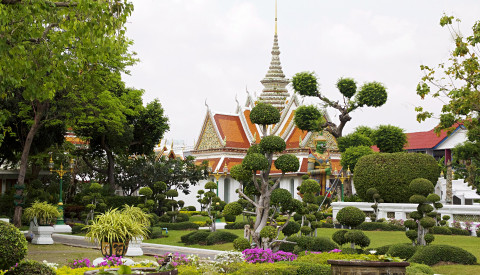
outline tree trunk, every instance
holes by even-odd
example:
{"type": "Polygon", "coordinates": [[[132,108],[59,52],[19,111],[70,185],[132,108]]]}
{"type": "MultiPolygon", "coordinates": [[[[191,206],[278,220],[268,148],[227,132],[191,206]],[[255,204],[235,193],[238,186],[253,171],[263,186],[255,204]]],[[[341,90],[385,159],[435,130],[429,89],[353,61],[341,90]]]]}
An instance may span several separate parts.
{"type": "Polygon", "coordinates": [[[109,150],[107,148],[106,153],[107,158],[108,162],[108,166],[107,171],[108,182],[111,188],[113,188],[116,190],[114,175],[114,158],[113,153],[109,150]]]}
{"type": "MultiPolygon", "coordinates": [[[[39,103],[37,101],[37,109],[35,110],[35,114],[33,124],[32,124],[28,133],[24,144],[20,162],[20,166],[17,184],[20,188],[16,189],[16,195],[22,196],[25,185],[25,177],[28,163],[28,159],[29,153],[34,137],[41,125],[41,121],[44,115],[44,111],[46,110],[47,106],[47,102],[39,103]]],[[[13,221],[14,225],[19,228],[21,225],[21,220],[24,200],[23,197],[15,200],[15,209],[13,221]]]]}
{"type": "Polygon", "coordinates": [[[453,178],[451,161],[448,161],[447,164],[447,169],[446,188],[446,204],[453,204],[453,197],[452,186],[452,182],[453,178]]]}

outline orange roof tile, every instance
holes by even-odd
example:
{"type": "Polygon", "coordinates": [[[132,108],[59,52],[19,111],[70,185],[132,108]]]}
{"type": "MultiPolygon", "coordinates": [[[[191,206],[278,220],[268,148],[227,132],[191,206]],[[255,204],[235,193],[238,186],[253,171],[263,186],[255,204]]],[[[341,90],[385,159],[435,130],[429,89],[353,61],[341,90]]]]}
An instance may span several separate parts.
{"type": "Polygon", "coordinates": [[[195,165],[201,165],[203,161],[208,161],[209,165],[207,166],[212,167],[212,170],[216,169],[217,166],[220,160],[220,158],[213,158],[211,159],[195,159],[195,165]]]}
{"type": "Polygon", "coordinates": [[[215,122],[222,138],[225,139],[226,134],[226,147],[241,148],[250,148],[250,143],[245,133],[243,128],[239,116],[234,116],[228,115],[216,114],[214,116],[215,122]]]}
{"type": "Polygon", "coordinates": [[[308,158],[303,158],[301,164],[299,173],[300,172],[302,172],[306,173],[308,168],[308,158]]]}
{"type": "Polygon", "coordinates": [[[286,142],[287,149],[298,148],[299,148],[299,139],[300,135],[303,139],[305,136],[304,132],[296,127],[295,127],[293,131],[290,135],[286,142]]]}
{"type": "Polygon", "coordinates": [[[255,124],[252,123],[250,119],[250,110],[245,110],[244,113],[244,115],[246,119],[249,129],[252,135],[255,136],[256,133],[256,138],[255,142],[258,144],[260,141],[261,140],[260,135],[255,124]]]}
{"type": "Polygon", "coordinates": [[[223,162],[221,164],[221,168],[220,168],[223,172],[223,168],[226,162],[229,171],[231,171],[231,170],[233,166],[241,164],[243,160],[242,158],[224,158],[223,162]]]}

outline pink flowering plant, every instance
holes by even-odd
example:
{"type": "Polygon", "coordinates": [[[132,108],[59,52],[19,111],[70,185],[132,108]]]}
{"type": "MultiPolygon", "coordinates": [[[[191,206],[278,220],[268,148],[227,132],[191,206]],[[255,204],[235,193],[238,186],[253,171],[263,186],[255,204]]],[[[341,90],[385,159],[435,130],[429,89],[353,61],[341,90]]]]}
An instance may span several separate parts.
{"type": "Polygon", "coordinates": [[[297,255],[289,252],[279,251],[274,253],[269,249],[254,248],[252,249],[247,249],[242,252],[245,258],[245,261],[249,263],[272,263],[282,261],[292,261],[296,259],[297,255]]]}
{"type": "Polygon", "coordinates": [[[118,266],[123,265],[122,258],[123,257],[109,256],[111,257],[106,257],[105,256],[104,261],[100,262],[97,266],[106,267],[118,266]]]}
{"type": "Polygon", "coordinates": [[[156,260],[159,265],[158,271],[166,271],[175,269],[178,265],[186,265],[190,264],[191,260],[187,258],[187,256],[183,254],[180,254],[177,252],[173,254],[171,253],[165,253],[164,255],[160,255],[160,256],[156,255],[154,256],[156,260]],[[169,258],[170,256],[171,258],[168,263],[168,264],[162,267],[162,265],[167,258],[169,258]]]}
{"type": "Polygon", "coordinates": [[[93,267],[93,265],[88,258],[83,258],[85,259],[78,259],[72,260],[67,263],[67,266],[73,269],[87,267],[93,267]]]}

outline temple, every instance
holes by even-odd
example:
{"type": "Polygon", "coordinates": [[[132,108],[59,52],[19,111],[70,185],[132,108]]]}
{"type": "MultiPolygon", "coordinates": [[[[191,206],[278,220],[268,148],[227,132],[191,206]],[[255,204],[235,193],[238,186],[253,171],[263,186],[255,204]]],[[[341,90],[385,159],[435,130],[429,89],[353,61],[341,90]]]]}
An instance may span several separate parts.
{"type": "MultiPolygon", "coordinates": [[[[194,156],[198,165],[206,160],[209,164],[210,177],[189,189],[196,195],[198,189],[203,189],[204,184],[208,181],[218,182],[218,196],[227,203],[237,200],[238,196],[235,191],[240,185],[231,177],[229,172],[233,166],[241,163],[251,145],[260,142],[262,135],[259,126],[251,122],[249,117],[251,109],[259,102],[269,103],[281,112],[281,118],[279,123],[268,127],[267,135],[277,135],[286,141],[286,150],[282,153],[294,154],[299,159],[300,167],[298,171],[286,174],[280,184],[280,188],[288,189],[294,197],[298,197],[297,188],[301,181],[302,175],[309,174],[322,185],[322,195],[328,192],[330,185],[330,176],[332,171],[340,170],[340,156],[336,140],[329,132],[308,132],[298,129],[293,120],[296,109],[302,105],[298,96],[289,92],[287,86],[291,81],[284,76],[281,64],[276,22],[277,22],[275,15],[275,31],[270,66],[264,78],[260,81],[264,87],[259,97],[255,98],[247,91],[245,104],[240,104],[236,99],[237,105],[233,107],[234,112],[230,114],[216,113],[206,105],[206,112],[201,131],[195,144],[193,150],[184,153],[194,156]]],[[[179,199],[185,200],[185,205],[192,205],[199,206],[193,195],[187,196],[183,195],[179,199]]],[[[278,177],[282,174],[272,166],[271,177],[278,177]]],[[[325,111],[325,118],[329,120],[325,111]]]]}

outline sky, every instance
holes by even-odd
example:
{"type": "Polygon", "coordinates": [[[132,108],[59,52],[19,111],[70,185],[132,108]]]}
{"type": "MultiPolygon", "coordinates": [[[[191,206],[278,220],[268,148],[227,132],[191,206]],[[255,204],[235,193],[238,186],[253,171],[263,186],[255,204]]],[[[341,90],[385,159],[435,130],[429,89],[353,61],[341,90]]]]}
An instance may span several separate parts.
{"type": "MultiPolygon", "coordinates": [[[[366,0],[362,1],[278,0],[278,31],[281,64],[286,77],[290,79],[296,73],[304,71],[314,71],[319,79],[321,93],[334,100],[342,99],[334,84],[341,77],[353,77],[359,86],[365,82],[378,81],[387,87],[388,99],[386,104],[378,108],[361,108],[351,113],[352,119],[345,127],[344,134],[352,132],[355,127],[362,125],[373,127],[386,124],[398,126],[407,132],[426,131],[431,129],[438,123],[438,119],[433,118],[421,123],[416,122],[415,106],[423,106],[428,110],[438,113],[443,103],[439,99],[420,100],[415,89],[423,74],[420,68],[421,64],[432,66],[447,61],[454,46],[449,30],[438,25],[440,18],[444,13],[458,17],[463,21],[458,26],[465,35],[471,34],[471,27],[480,17],[480,0],[430,0],[414,1],[366,0]]],[[[169,119],[170,131],[165,134],[166,138],[176,140],[176,144],[190,146],[198,139],[208,106],[214,113],[235,113],[236,105],[235,97],[243,106],[247,97],[246,89],[252,95],[260,95],[263,87],[260,82],[266,74],[270,63],[274,32],[275,0],[132,0],[135,9],[127,24],[127,36],[134,41],[132,49],[140,60],[124,78],[128,86],[144,90],[144,104],[158,98],[169,119]]],[[[333,122],[338,122],[338,114],[331,109],[326,109],[333,122]]],[[[319,99],[307,98],[304,103],[319,104],[319,99]]],[[[289,92],[294,93],[290,85],[289,92]]]]}

